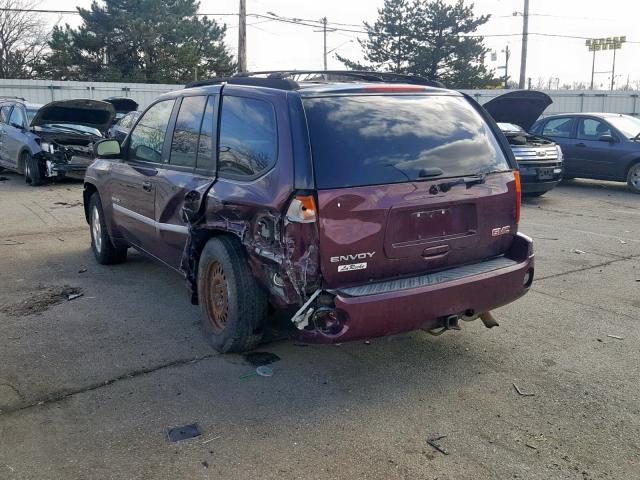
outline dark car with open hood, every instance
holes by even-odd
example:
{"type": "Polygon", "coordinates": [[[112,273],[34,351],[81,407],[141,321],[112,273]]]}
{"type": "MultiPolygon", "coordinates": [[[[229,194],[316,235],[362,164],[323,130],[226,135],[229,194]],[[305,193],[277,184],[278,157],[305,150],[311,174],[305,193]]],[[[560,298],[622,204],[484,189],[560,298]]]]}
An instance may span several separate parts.
{"type": "Polygon", "coordinates": [[[517,90],[499,96],[482,105],[495,120],[510,144],[519,167],[521,177],[523,194],[530,196],[539,196],[554,188],[562,179],[564,169],[563,164],[563,152],[560,146],[551,139],[528,133],[547,107],[553,103],[552,98],[542,92],[530,90],[517,90]]]}
{"type": "Polygon", "coordinates": [[[100,264],[124,262],[131,246],[184,275],[194,304],[201,304],[203,331],[214,348],[222,352],[254,349],[264,333],[269,307],[289,311],[296,335],[304,341],[331,343],[387,335],[421,328],[435,334],[458,328],[462,320],[480,319],[489,327],[497,325],[490,311],[525,295],[533,281],[534,263],[532,240],[517,231],[520,214],[520,182],[513,154],[494,121],[472,98],[419,77],[373,72],[257,72],[200,82],[158,98],[144,111],[122,145],[112,138],[95,143],[96,159],[86,171],[84,194],[86,219],[90,226],[92,251],[100,264]]]}

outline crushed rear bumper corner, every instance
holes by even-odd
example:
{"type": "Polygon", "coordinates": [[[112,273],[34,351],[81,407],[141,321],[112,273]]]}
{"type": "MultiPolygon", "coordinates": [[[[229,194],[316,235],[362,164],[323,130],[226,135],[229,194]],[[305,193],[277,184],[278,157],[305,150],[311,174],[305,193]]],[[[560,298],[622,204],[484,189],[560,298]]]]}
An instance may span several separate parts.
{"type": "Polygon", "coordinates": [[[339,317],[343,319],[343,326],[339,333],[332,335],[325,334],[317,330],[299,332],[306,341],[318,343],[333,343],[384,336],[424,328],[429,329],[439,327],[442,318],[451,315],[460,315],[472,309],[475,313],[483,313],[507,304],[523,296],[530,287],[533,279],[534,257],[531,238],[518,233],[509,252],[502,257],[477,264],[464,266],[429,275],[336,290],[335,305],[339,317]]]}

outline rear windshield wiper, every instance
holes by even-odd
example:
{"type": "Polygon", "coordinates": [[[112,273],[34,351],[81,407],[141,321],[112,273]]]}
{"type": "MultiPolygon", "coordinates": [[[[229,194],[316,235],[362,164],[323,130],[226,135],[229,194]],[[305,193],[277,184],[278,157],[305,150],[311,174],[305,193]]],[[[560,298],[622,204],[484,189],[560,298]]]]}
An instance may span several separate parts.
{"type": "Polygon", "coordinates": [[[432,194],[431,190],[436,190],[435,193],[442,192],[446,192],[450,190],[453,186],[465,184],[466,188],[468,189],[475,185],[484,184],[486,179],[487,173],[482,173],[480,174],[475,174],[473,175],[455,179],[447,182],[440,183],[436,185],[433,185],[430,191],[432,194]]]}

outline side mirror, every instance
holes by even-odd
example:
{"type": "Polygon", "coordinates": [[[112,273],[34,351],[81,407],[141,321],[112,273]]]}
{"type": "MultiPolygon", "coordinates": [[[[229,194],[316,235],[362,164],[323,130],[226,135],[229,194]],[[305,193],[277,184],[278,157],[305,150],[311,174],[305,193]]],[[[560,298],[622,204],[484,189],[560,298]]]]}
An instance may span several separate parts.
{"type": "Polygon", "coordinates": [[[611,143],[615,143],[615,139],[612,135],[608,134],[606,134],[599,137],[599,141],[611,143]]]}
{"type": "Polygon", "coordinates": [[[101,158],[118,158],[121,154],[121,149],[120,144],[117,140],[111,139],[104,139],[97,142],[93,145],[94,156],[101,158]]]}

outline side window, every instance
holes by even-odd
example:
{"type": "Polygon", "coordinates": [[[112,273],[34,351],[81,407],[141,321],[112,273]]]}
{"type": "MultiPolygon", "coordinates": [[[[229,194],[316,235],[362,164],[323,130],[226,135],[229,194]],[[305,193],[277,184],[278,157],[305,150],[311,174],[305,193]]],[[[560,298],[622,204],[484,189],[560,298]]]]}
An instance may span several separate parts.
{"type": "Polygon", "coordinates": [[[25,115],[22,109],[17,106],[15,106],[12,111],[10,116],[9,123],[10,125],[15,126],[22,128],[26,128],[27,123],[26,120],[25,115]]]}
{"type": "Polygon", "coordinates": [[[200,131],[200,136],[198,145],[197,166],[198,168],[213,171],[215,167],[215,162],[214,153],[215,155],[214,113],[216,96],[210,96],[208,99],[200,131]]]}
{"type": "Polygon", "coordinates": [[[171,144],[170,164],[178,166],[195,167],[198,150],[198,142],[204,109],[207,102],[207,96],[192,96],[183,98],[176,121],[171,144]]]}
{"type": "Polygon", "coordinates": [[[229,96],[223,96],[222,101],[218,155],[218,170],[221,176],[238,177],[253,177],[268,169],[275,162],[277,154],[277,136],[275,112],[273,106],[265,101],[254,99],[229,96]]]}
{"type": "Polygon", "coordinates": [[[542,136],[560,137],[571,138],[572,118],[558,118],[549,120],[545,125],[542,131],[542,136]]]}
{"type": "Polygon", "coordinates": [[[9,117],[11,109],[11,106],[7,105],[0,107],[0,122],[3,123],[7,124],[9,121],[9,117]]]}
{"type": "Polygon", "coordinates": [[[158,102],[146,111],[134,129],[130,134],[130,140],[128,154],[128,161],[141,161],[158,163],[162,163],[162,152],[167,128],[175,101],[174,99],[158,102]]]}
{"type": "Polygon", "coordinates": [[[584,140],[591,140],[596,141],[603,135],[612,135],[611,130],[607,124],[601,121],[589,118],[581,118],[579,120],[577,138],[584,140]]]}

